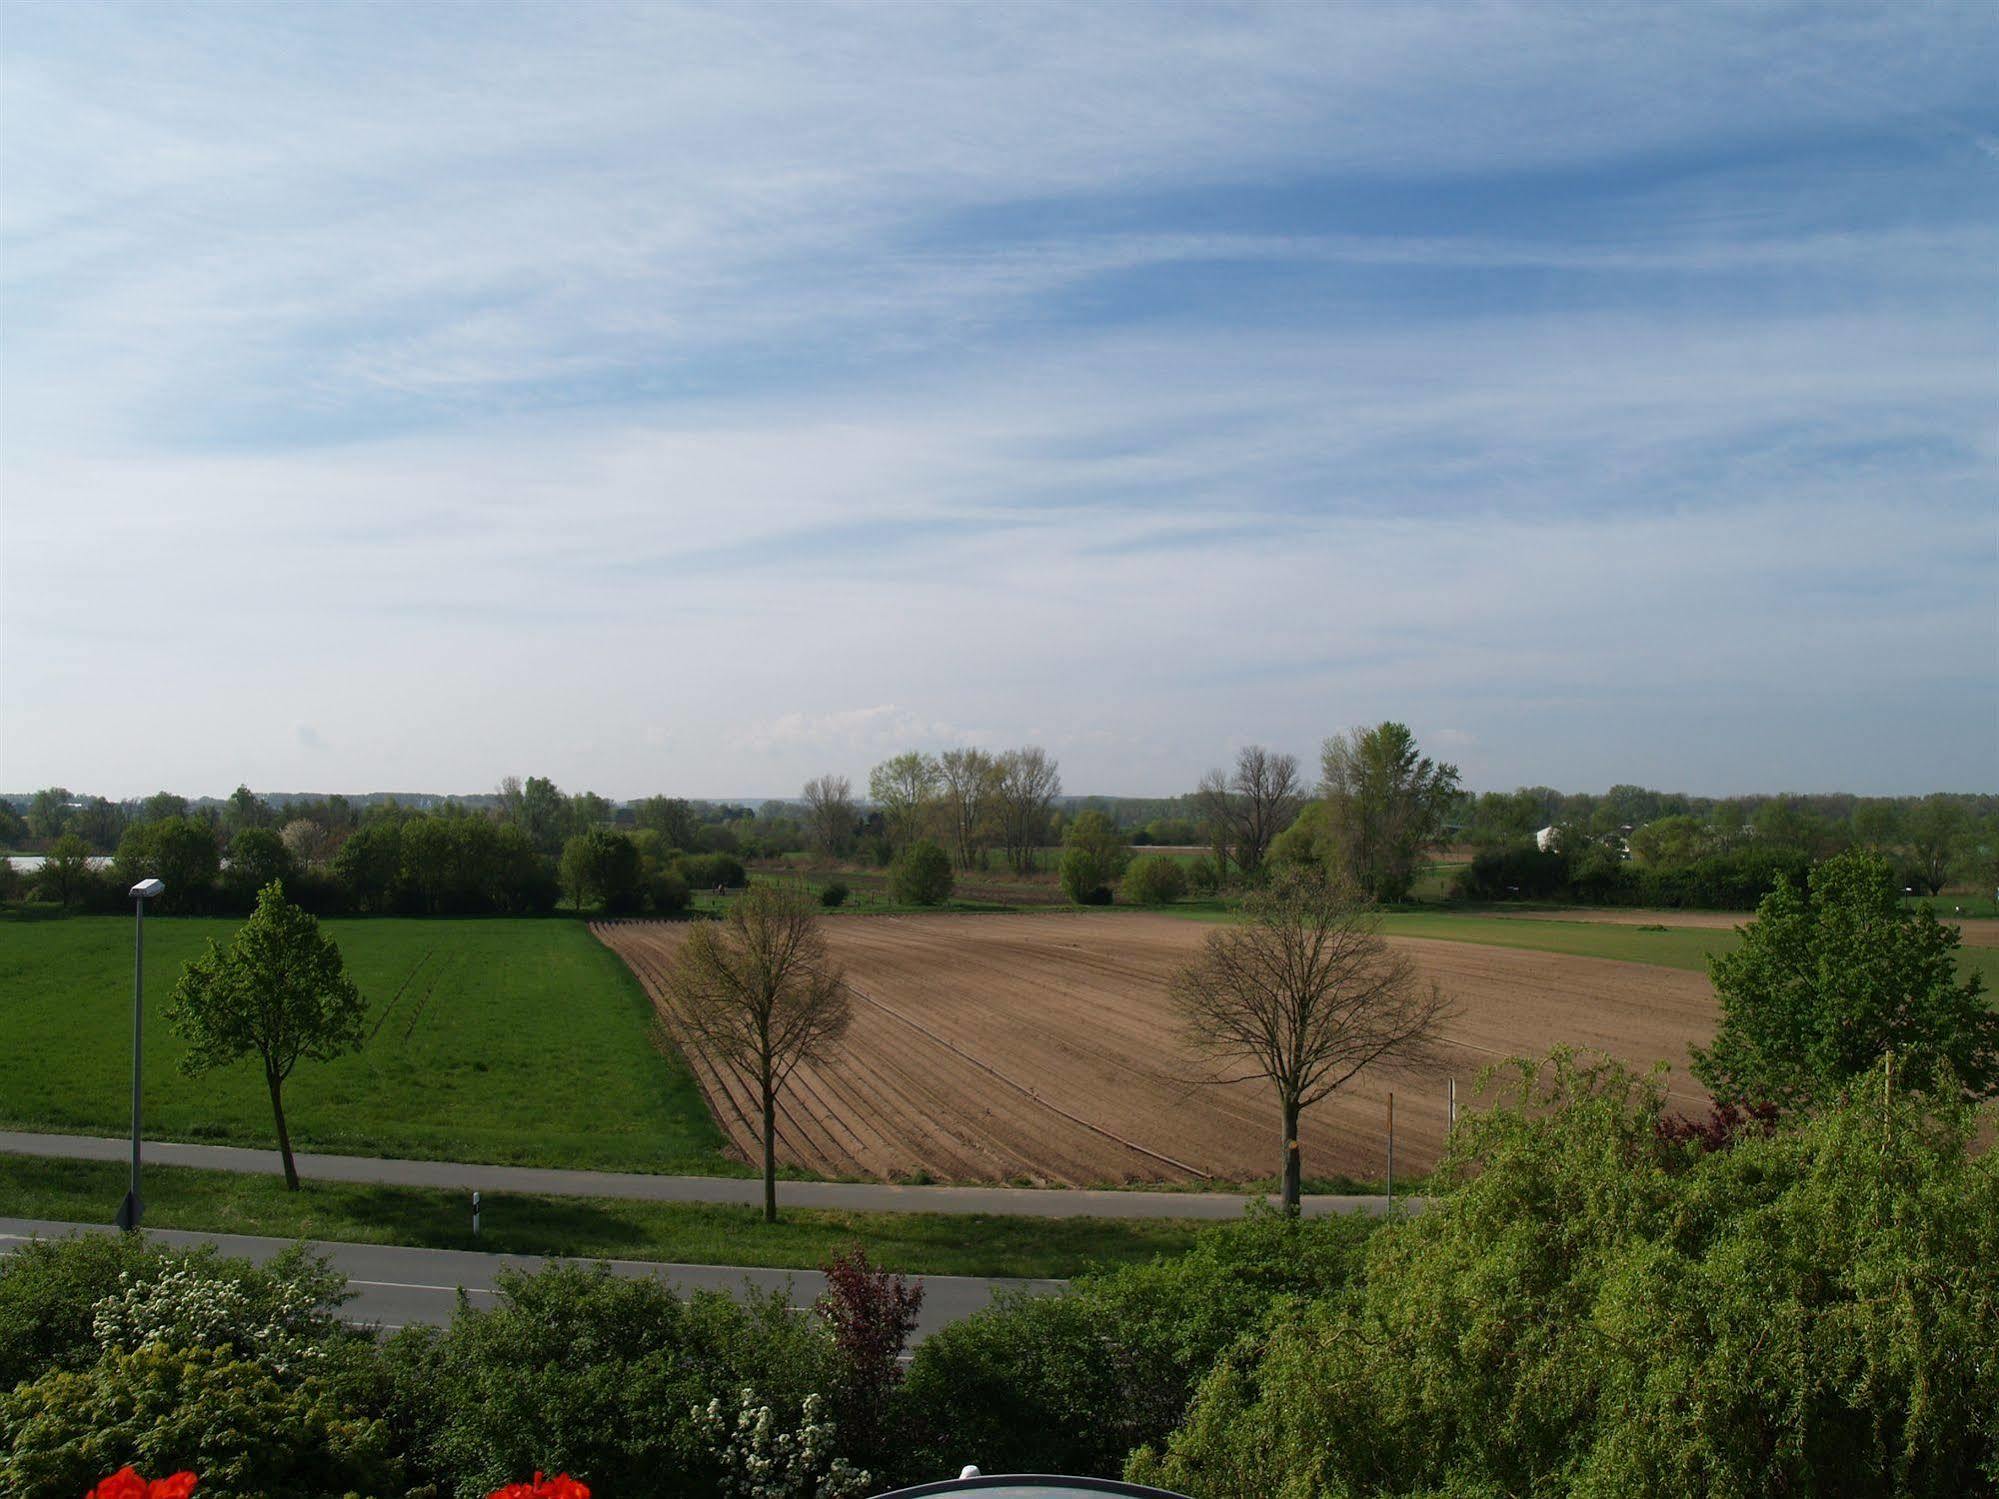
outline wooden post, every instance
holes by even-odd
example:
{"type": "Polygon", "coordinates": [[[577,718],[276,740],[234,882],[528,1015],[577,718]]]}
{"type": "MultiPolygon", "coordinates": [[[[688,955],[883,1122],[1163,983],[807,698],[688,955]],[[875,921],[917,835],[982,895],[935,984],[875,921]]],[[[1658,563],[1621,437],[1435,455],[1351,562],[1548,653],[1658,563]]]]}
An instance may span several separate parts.
{"type": "Polygon", "coordinates": [[[1387,1099],[1387,1197],[1391,1203],[1393,1200],[1394,1142],[1394,1096],[1391,1090],[1387,1099]]]}

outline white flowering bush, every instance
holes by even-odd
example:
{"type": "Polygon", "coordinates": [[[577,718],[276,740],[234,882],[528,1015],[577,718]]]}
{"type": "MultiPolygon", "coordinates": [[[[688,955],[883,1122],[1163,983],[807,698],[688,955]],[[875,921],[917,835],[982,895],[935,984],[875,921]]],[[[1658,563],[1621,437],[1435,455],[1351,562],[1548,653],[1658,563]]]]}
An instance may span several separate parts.
{"type": "Polygon", "coordinates": [[[323,1290],[312,1273],[286,1273],[288,1265],[277,1264],[252,1287],[200,1260],[163,1263],[155,1272],[120,1272],[117,1289],[93,1304],[93,1332],[100,1346],[131,1351],[154,1344],[180,1349],[228,1347],[280,1374],[305,1372],[323,1357],[337,1326],[323,1303],[323,1290]]]}
{"type": "Polygon", "coordinates": [[[770,1405],[760,1404],[752,1388],[744,1387],[732,1420],[717,1397],[691,1414],[721,1466],[723,1499],[862,1499],[871,1485],[871,1473],[856,1468],[835,1453],[836,1423],[821,1418],[822,1398],[816,1394],[805,1396],[798,1430],[783,1431],[770,1405]]]}

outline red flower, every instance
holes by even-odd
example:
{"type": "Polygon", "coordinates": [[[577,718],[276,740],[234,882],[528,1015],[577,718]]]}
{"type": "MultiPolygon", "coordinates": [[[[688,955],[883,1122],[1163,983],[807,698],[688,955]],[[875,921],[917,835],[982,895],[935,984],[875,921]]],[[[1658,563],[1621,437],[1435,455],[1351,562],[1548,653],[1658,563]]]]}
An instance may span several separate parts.
{"type": "Polygon", "coordinates": [[[544,1479],[542,1472],[536,1471],[533,1482],[513,1484],[491,1492],[487,1499],[591,1499],[591,1491],[587,1486],[563,1473],[551,1479],[544,1479]]]}
{"type": "Polygon", "coordinates": [[[189,1499],[199,1480],[193,1472],[184,1471],[162,1479],[147,1481],[128,1465],[116,1473],[104,1479],[85,1495],[83,1499],[189,1499]]]}

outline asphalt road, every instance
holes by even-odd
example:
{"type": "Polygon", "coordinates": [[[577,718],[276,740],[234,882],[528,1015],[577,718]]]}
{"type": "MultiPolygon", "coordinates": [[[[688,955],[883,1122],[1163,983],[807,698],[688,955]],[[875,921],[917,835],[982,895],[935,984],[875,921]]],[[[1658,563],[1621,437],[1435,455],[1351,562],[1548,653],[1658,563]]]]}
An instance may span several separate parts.
{"type": "MultiPolygon", "coordinates": [[[[444,1324],[451,1319],[461,1287],[475,1307],[495,1304],[494,1277],[503,1268],[537,1269],[552,1263],[588,1264],[594,1261],[335,1242],[312,1243],[346,1276],[355,1295],[342,1312],[351,1321],[391,1330],[414,1323],[444,1324]]],[[[785,1293],[797,1308],[808,1308],[824,1288],[825,1276],[815,1271],[609,1261],[612,1270],[621,1276],[661,1278],[683,1295],[694,1290],[717,1290],[740,1296],[746,1287],[785,1293]]],[[[988,1306],[996,1290],[1016,1288],[1039,1294],[1061,1291],[1064,1281],[923,1276],[924,1300],[913,1342],[988,1306]]],[[[288,1247],[292,1241],[273,1238],[147,1229],[148,1238],[181,1248],[213,1243],[224,1253],[263,1262],[288,1247]]],[[[116,1232],[108,1226],[0,1217],[0,1252],[9,1252],[33,1237],[58,1237],[77,1232],[116,1232]]]]}
{"type": "MultiPolygon", "coordinates": [[[[790,1206],[841,1210],[1143,1219],[1229,1219],[1239,1217],[1249,1202],[1270,1200],[1262,1195],[1219,1192],[1084,1190],[787,1181],[779,1184],[780,1201],[790,1206]]],[[[413,1186],[449,1190],[755,1205],[762,1203],[761,1182],[757,1179],[587,1171],[300,1153],[295,1158],[301,1175],[310,1179],[413,1186]]],[[[150,1141],[142,1145],[145,1162],[255,1174],[280,1174],[276,1150],[150,1141]]],[[[129,1160],[128,1139],[0,1131],[0,1153],[93,1160],[129,1160]]],[[[1381,1196],[1307,1196],[1301,1205],[1306,1216],[1348,1211],[1384,1214],[1393,1205],[1381,1196]]]]}

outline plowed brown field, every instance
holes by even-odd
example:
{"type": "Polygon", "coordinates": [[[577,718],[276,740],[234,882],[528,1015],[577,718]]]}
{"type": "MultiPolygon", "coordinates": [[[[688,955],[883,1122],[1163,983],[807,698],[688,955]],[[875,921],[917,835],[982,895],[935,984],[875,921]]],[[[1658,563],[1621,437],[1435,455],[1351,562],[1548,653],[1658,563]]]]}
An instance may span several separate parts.
{"type": "MultiPolygon", "coordinates": [[[[852,1025],[834,1058],[799,1070],[779,1107],[779,1159],[790,1165],[833,1175],[1059,1183],[1243,1181],[1275,1172],[1280,1120],[1265,1085],[1206,1086],[1204,1064],[1178,1043],[1164,997],[1168,976],[1213,930],[1196,922],[1135,915],[847,917],[826,921],[827,939],[855,994],[852,1025]]],[[[1674,1094],[1690,1109],[1706,1102],[1685,1074],[1686,1046],[1711,1034],[1715,1005],[1705,976],[1661,967],[1437,941],[1394,939],[1463,1011],[1447,1030],[1447,1064],[1432,1076],[1363,1076],[1307,1113],[1301,1140],[1306,1174],[1379,1178],[1385,1166],[1385,1098],[1395,1091],[1397,1173],[1425,1169],[1439,1152],[1445,1123],[1445,1076],[1456,1075],[1463,1106],[1474,1074],[1497,1057],[1542,1053],[1557,1042],[1604,1050],[1640,1066],[1664,1058],[1675,1065],[1674,1094]]],[[[593,927],[654,994],[685,925],[619,921],[593,927]]],[[[698,1055],[689,1055],[717,1118],[743,1159],[755,1159],[757,1132],[750,1094],[698,1055]]]]}

